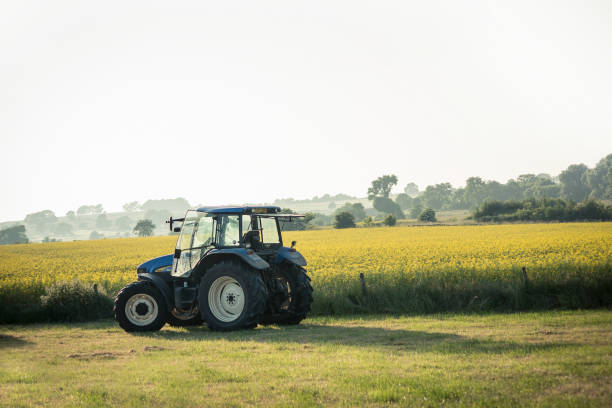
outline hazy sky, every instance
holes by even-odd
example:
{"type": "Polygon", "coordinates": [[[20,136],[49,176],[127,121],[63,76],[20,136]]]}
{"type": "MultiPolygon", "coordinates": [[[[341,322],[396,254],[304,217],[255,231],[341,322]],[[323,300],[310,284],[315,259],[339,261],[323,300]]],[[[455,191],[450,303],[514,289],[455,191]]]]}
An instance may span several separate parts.
{"type": "Polygon", "coordinates": [[[471,175],[502,181],[526,172],[557,174],[573,162],[592,166],[612,149],[612,1],[379,1],[109,1],[78,1],[2,1],[0,7],[0,184],[0,220],[22,219],[27,213],[50,208],[60,215],[83,204],[102,203],[107,211],[119,210],[124,202],[183,196],[193,203],[216,204],[271,201],[282,197],[304,198],[338,192],[364,196],[371,180],[383,174],[397,174],[401,187],[412,180],[420,186],[447,181],[458,187],[471,175]]]}

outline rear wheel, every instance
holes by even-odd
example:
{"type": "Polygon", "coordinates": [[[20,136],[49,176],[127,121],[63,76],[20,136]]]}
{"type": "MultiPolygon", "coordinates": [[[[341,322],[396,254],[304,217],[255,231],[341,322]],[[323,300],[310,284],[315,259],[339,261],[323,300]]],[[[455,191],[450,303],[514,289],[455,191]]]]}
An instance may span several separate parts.
{"type": "Polygon", "coordinates": [[[270,293],[268,305],[266,312],[261,322],[263,324],[271,324],[290,325],[299,324],[306,316],[311,309],[312,297],[313,289],[310,283],[310,279],[303,268],[296,265],[284,264],[273,281],[274,291],[270,293]]]}
{"type": "Polygon", "coordinates": [[[265,286],[258,272],[242,263],[234,261],[223,261],[209,269],[201,280],[198,301],[202,316],[207,325],[211,330],[226,331],[255,327],[263,315],[267,295],[265,286]]]}
{"type": "Polygon", "coordinates": [[[116,320],[123,329],[128,332],[149,331],[156,331],[161,329],[166,322],[167,318],[166,304],[164,299],[160,292],[153,286],[145,282],[134,282],[123,288],[118,294],[115,300],[114,307],[114,315],[116,320]]]}
{"type": "Polygon", "coordinates": [[[204,322],[203,321],[199,308],[195,307],[191,310],[182,310],[173,308],[168,315],[168,322],[171,326],[176,327],[184,327],[200,325],[204,322]]]}

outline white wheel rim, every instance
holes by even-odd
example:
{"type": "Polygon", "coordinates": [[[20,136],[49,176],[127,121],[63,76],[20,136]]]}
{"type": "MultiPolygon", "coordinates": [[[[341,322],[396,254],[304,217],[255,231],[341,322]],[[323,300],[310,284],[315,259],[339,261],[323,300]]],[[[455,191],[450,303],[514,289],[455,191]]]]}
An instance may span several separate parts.
{"type": "Polygon", "coordinates": [[[156,300],[152,296],[142,293],[134,295],[127,300],[125,307],[125,314],[128,320],[133,324],[139,326],[145,326],[153,322],[157,317],[159,312],[156,300]]]}
{"type": "Polygon", "coordinates": [[[208,294],[208,303],[210,310],[214,317],[223,322],[231,322],[239,318],[244,308],[245,301],[244,296],[244,292],[239,283],[234,279],[228,276],[223,276],[215,280],[210,287],[208,294]]]}

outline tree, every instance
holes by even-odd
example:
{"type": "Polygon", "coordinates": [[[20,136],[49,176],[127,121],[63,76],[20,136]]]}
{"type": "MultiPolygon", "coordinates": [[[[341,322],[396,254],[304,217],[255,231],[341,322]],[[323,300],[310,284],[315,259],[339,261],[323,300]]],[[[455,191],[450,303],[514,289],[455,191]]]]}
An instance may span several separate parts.
{"type": "Polygon", "coordinates": [[[74,221],[76,218],[75,212],[71,210],[66,213],[67,220],[74,221]]]}
{"type": "Polygon", "coordinates": [[[363,220],[366,216],[365,209],[361,203],[354,203],[352,204],[347,202],[341,207],[336,210],[336,213],[347,212],[351,213],[354,217],[355,222],[359,222],[363,220]]]}
{"type": "Polygon", "coordinates": [[[60,223],[55,224],[52,229],[52,231],[54,234],[63,236],[72,235],[73,229],[72,225],[68,223],[64,222],[60,222],[60,223]]]}
{"type": "Polygon", "coordinates": [[[591,197],[601,199],[612,199],[612,154],[609,154],[598,162],[594,169],[590,170],[587,174],[587,181],[592,191],[590,195],[591,197]]]}
{"type": "Polygon", "coordinates": [[[353,228],[357,225],[355,225],[354,216],[349,212],[341,212],[335,215],[334,228],[338,229],[349,228],[353,228]]]}
{"type": "Polygon", "coordinates": [[[24,225],[19,225],[0,230],[0,245],[9,244],[17,244],[28,243],[29,240],[26,234],[26,229],[24,225]]]}
{"type": "Polygon", "coordinates": [[[184,214],[186,210],[190,208],[191,206],[187,200],[181,197],[173,199],[149,200],[142,204],[141,209],[145,211],[152,210],[162,210],[167,211],[174,214],[184,214]]]}
{"type": "Polygon", "coordinates": [[[412,183],[408,183],[404,188],[404,193],[411,197],[413,197],[417,196],[419,192],[419,188],[418,187],[415,183],[411,182],[412,183]]]}
{"type": "Polygon", "coordinates": [[[424,208],[420,201],[414,204],[410,212],[410,218],[412,218],[416,219],[420,215],[424,208]]]}
{"type": "Polygon", "coordinates": [[[389,214],[384,218],[383,223],[388,226],[394,226],[396,223],[397,219],[391,214],[389,214]]]}
{"type": "Polygon", "coordinates": [[[426,222],[435,222],[436,220],[436,216],[435,211],[431,208],[425,208],[421,213],[418,218],[419,221],[426,222]]]}
{"type": "Polygon", "coordinates": [[[36,213],[28,214],[25,218],[25,223],[33,225],[39,232],[46,232],[50,230],[51,225],[57,223],[57,218],[52,210],[44,210],[36,213]]]}
{"type": "Polygon", "coordinates": [[[389,214],[393,214],[397,219],[401,219],[405,218],[404,214],[399,205],[389,198],[381,197],[375,197],[373,203],[373,207],[380,212],[389,214]]]}
{"type": "Polygon", "coordinates": [[[104,236],[103,234],[99,233],[96,231],[92,231],[90,234],[89,239],[92,240],[102,239],[104,236]]]}
{"type": "Polygon", "coordinates": [[[127,203],[122,206],[123,210],[127,212],[134,212],[140,210],[141,206],[140,205],[137,201],[132,201],[134,202],[127,203]]]}
{"type": "Polygon", "coordinates": [[[588,196],[591,191],[591,189],[587,182],[588,167],[583,164],[575,164],[570,166],[558,176],[561,183],[561,193],[563,198],[573,200],[579,202],[583,201],[588,196]]]}
{"type": "Polygon", "coordinates": [[[133,221],[127,216],[122,216],[115,221],[115,225],[118,231],[129,231],[132,227],[133,221]]]}
{"type": "Polygon", "coordinates": [[[333,201],[328,204],[328,209],[335,209],[336,207],[335,201],[334,203],[333,201]]]}
{"type": "Polygon", "coordinates": [[[145,212],[144,218],[151,220],[155,224],[159,225],[159,224],[163,225],[168,218],[173,215],[169,210],[162,209],[156,210],[154,209],[150,209],[145,212]]]}
{"type": "Polygon", "coordinates": [[[102,204],[99,204],[91,206],[91,209],[92,213],[97,214],[101,214],[104,212],[102,204]]]}
{"type": "Polygon", "coordinates": [[[439,210],[449,205],[451,201],[452,193],[452,187],[450,183],[441,183],[433,186],[428,186],[422,196],[422,198],[428,206],[439,210]]]}
{"type": "Polygon", "coordinates": [[[112,224],[112,222],[108,219],[106,214],[100,214],[96,219],[96,228],[105,230],[110,228],[112,224]]]}
{"type": "Polygon", "coordinates": [[[388,198],[390,193],[393,186],[397,184],[398,180],[395,175],[384,175],[371,182],[372,186],[368,190],[368,199],[372,200],[376,197],[381,197],[388,198]]]}
{"type": "Polygon", "coordinates": [[[413,199],[409,194],[405,193],[401,193],[399,194],[398,194],[395,200],[395,202],[399,205],[402,210],[406,210],[412,207],[413,199]]]}
{"type": "Polygon", "coordinates": [[[81,205],[77,210],[77,215],[86,215],[91,214],[92,210],[91,206],[87,205],[81,205]]]}
{"type": "Polygon", "coordinates": [[[464,193],[464,200],[467,205],[471,207],[476,207],[485,200],[486,196],[486,185],[482,178],[478,177],[471,177],[466,180],[466,185],[464,193]]]}
{"type": "Polygon", "coordinates": [[[146,237],[151,236],[153,235],[153,231],[155,228],[155,226],[151,220],[147,219],[142,219],[144,220],[139,220],[133,230],[134,233],[141,237],[146,237]]]}

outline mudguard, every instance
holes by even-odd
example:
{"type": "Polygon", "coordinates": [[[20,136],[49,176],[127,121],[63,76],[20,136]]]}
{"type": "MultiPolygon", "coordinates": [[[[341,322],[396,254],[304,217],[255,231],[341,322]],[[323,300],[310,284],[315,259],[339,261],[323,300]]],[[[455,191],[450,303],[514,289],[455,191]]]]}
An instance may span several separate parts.
{"type": "Polygon", "coordinates": [[[261,270],[271,267],[267,262],[252,251],[248,251],[243,248],[231,248],[229,249],[214,249],[208,252],[202,259],[200,263],[209,264],[216,261],[213,260],[220,256],[225,256],[230,255],[239,257],[243,261],[255,269],[261,270]]]}
{"type": "Polygon", "coordinates": [[[306,266],[307,263],[304,257],[298,252],[294,249],[286,247],[283,247],[279,249],[277,256],[277,263],[279,264],[283,261],[287,261],[295,264],[299,266],[306,266]]]}
{"type": "Polygon", "coordinates": [[[146,281],[151,283],[155,288],[159,290],[163,297],[166,303],[166,307],[168,311],[171,311],[174,306],[174,301],[172,292],[170,288],[162,278],[156,274],[152,273],[138,273],[138,281],[146,281]]]}

